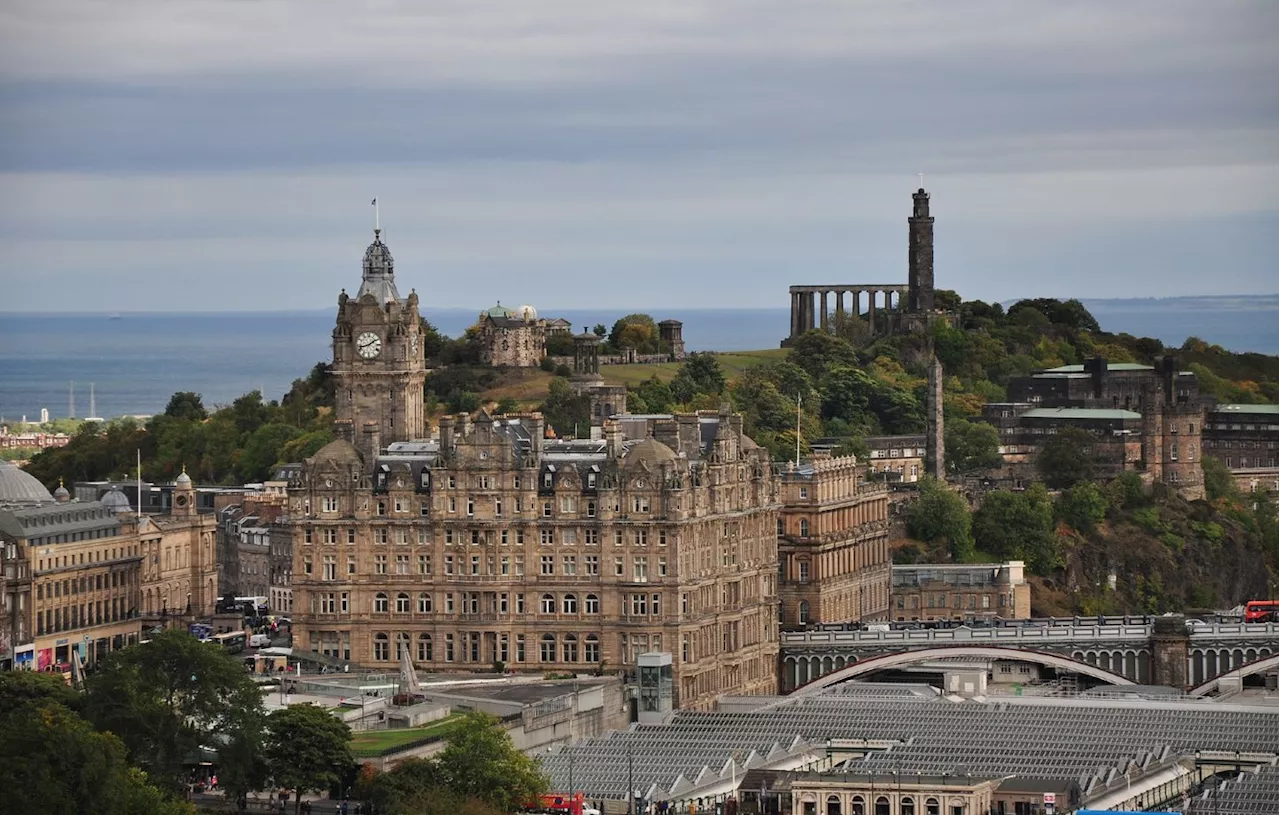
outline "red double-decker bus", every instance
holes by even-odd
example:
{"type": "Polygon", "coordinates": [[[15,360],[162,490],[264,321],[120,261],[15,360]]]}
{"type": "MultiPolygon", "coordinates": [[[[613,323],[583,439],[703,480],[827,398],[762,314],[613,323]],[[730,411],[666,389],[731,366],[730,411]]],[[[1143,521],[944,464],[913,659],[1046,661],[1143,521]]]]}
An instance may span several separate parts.
{"type": "Polygon", "coordinates": [[[1246,602],[1244,613],[1244,619],[1245,623],[1277,622],[1280,617],[1280,600],[1254,600],[1246,602]]]}
{"type": "Polygon", "coordinates": [[[578,792],[573,794],[561,793],[549,793],[541,795],[537,801],[528,803],[522,808],[528,811],[550,813],[554,815],[600,815],[599,811],[592,807],[586,805],[583,793],[578,792]]]}

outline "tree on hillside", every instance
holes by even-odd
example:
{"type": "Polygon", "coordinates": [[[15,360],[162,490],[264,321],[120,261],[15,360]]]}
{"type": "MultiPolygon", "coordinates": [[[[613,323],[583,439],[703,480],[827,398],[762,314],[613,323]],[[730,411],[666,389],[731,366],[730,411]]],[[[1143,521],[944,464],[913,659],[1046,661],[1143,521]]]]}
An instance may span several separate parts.
{"type": "Polygon", "coordinates": [[[724,373],[715,355],[707,353],[692,353],[685,358],[672,381],[670,387],[674,400],[679,403],[691,403],[698,395],[717,396],[724,392],[726,384],[724,373]]]}
{"type": "Polygon", "coordinates": [[[438,360],[444,349],[449,342],[449,338],[440,333],[436,327],[425,318],[420,318],[420,329],[422,336],[422,349],[425,360],[432,361],[438,360]]]}
{"type": "Polygon", "coordinates": [[[587,433],[590,426],[590,400],[588,396],[575,394],[567,378],[563,377],[555,377],[550,381],[548,396],[539,408],[546,421],[560,437],[572,436],[579,432],[587,433]]]}
{"type": "Polygon", "coordinates": [[[1122,472],[1106,484],[1105,492],[1109,505],[1117,510],[1138,508],[1147,502],[1146,488],[1139,475],[1133,472],[1122,472]]]}
{"type": "Polygon", "coordinates": [[[840,365],[856,368],[860,365],[856,351],[849,341],[825,332],[815,330],[808,332],[793,340],[788,351],[787,360],[803,369],[814,382],[820,381],[828,370],[840,365]]]}
{"type": "Polygon", "coordinates": [[[74,711],[80,706],[83,698],[58,677],[48,673],[40,673],[28,671],[2,671],[0,675],[0,716],[5,716],[22,707],[37,707],[46,703],[60,705],[74,711]]]}
{"type": "Polygon", "coordinates": [[[1058,550],[1054,524],[1054,509],[1052,501],[1042,485],[1037,484],[1023,492],[996,491],[988,494],[973,515],[973,535],[976,545],[982,550],[1003,559],[1012,558],[1025,560],[1032,573],[1044,575],[1061,564],[1061,555],[1058,550]]]}
{"type": "Polygon", "coordinates": [[[642,353],[653,353],[659,351],[659,333],[656,323],[650,315],[641,313],[633,313],[625,316],[616,321],[608,335],[608,345],[615,350],[632,349],[642,353]]]}
{"type": "Polygon", "coordinates": [[[1049,322],[1057,326],[1075,331],[1101,332],[1096,320],[1078,299],[1060,300],[1051,298],[1021,299],[1012,305],[1007,312],[1012,317],[1021,310],[1034,310],[1045,316],[1049,322]]]}
{"type": "Polygon", "coordinates": [[[163,414],[170,417],[187,421],[202,421],[209,415],[203,404],[201,395],[194,392],[185,391],[172,394],[163,414]]]}
{"type": "Polygon", "coordinates": [[[571,356],[574,354],[575,346],[574,340],[571,332],[550,333],[546,338],[546,352],[547,356],[571,356]]]}
{"type": "Polygon", "coordinates": [[[1081,532],[1088,532],[1105,519],[1109,503],[1102,490],[1092,482],[1082,482],[1062,494],[1057,501],[1056,508],[1058,516],[1073,528],[1081,532]]]}
{"type": "Polygon", "coordinates": [[[973,422],[962,419],[950,419],[944,423],[944,440],[945,460],[947,472],[957,474],[1002,466],[1003,460],[999,452],[999,437],[995,428],[984,422],[973,422]]]}
{"type": "Polygon", "coordinates": [[[264,757],[275,784],[295,792],[295,813],[300,807],[303,793],[326,790],[335,785],[354,762],[350,749],[351,732],[348,726],[321,707],[309,704],[296,704],[274,712],[268,718],[264,757]]]}
{"type": "Polygon", "coordinates": [[[160,791],[150,785],[144,773],[129,766],[123,744],[114,734],[97,732],[71,708],[80,700],[58,677],[41,673],[17,672],[0,675],[0,789],[4,790],[6,812],[88,812],[120,815],[149,812],[158,815],[194,815],[194,809],[185,803],[165,800],[160,791]]]}
{"type": "Polygon", "coordinates": [[[252,744],[252,735],[262,727],[262,711],[259,691],[237,659],[179,630],[168,629],[145,644],[134,645],[110,654],[98,671],[88,677],[85,713],[98,728],[115,733],[125,744],[131,760],[168,789],[180,788],[184,774],[184,764],[205,747],[225,744],[252,744]]]}
{"type": "Polygon", "coordinates": [[[1209,500],[1231,499],[1239,497],[1239,490],[1236,484],[1234,477],[1220,459],[1210,455],[1204,455],[1201,460],[1206,496],[1209,500]]]}
{"type": "Polygon", "coordinates": [[[282,461],[281,453],[286,444],[302,435],[302,431],[294,425],[272,422],[261,426],[247,436],[244,442],[237,470],[237,474],[242,481],[249,482],[263,481],[270,477],[272,465],[282,461]]]}
{"type": "Polygon", "coordinates": [[[664,413],[671,410],[674,398],[670,386],[658,378],[656,374],[628,390],[628,408],[631,412],[639,414],[648,413],[664,413]]]}
{"type": "Polygon", "coordinates": [[[1048,486],[1055,489],[1068,488],[1080,482],[1093,479],[1096,471],[1095,436],[1087,431],[1076,428],[1067,428],[1061,432],[1047,437],[1036,455],[1035,464],[1037,471],[1048,486]]]}
{"type": "Polygon", "coordinates": [[[907,523],[908,533],[912,538],[937,546],[945,546],[953,560],[961,562],[973,555],[974,542],[971,530],[972,519],[964,499],[936,479],[926,477],[920,481],[919,496],[907,509],[907,523]]]}
{"type": "Polygon", "coordinates": [[[496,719],[483,713],[473,711],[468,713],[449,733],[446,748],[435,758],[446,788],[463,796],[476,798],[504,812],[512,811],[516,806],[546,791],[547,780],[533,759],[515,747],[510,736],[496,719]]]}

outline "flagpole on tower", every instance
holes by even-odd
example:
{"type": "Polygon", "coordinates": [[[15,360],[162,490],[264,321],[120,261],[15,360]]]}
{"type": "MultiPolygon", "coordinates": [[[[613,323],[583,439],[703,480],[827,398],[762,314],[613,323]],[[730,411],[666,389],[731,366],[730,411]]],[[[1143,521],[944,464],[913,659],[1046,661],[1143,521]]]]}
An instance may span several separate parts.
{"type": "Polygon", "coordinates": [[[380,224],[378,203],[378,199],[375,197],[371,203],[374,208],[375,214],[375,231],[380,231],[380,224]]]}

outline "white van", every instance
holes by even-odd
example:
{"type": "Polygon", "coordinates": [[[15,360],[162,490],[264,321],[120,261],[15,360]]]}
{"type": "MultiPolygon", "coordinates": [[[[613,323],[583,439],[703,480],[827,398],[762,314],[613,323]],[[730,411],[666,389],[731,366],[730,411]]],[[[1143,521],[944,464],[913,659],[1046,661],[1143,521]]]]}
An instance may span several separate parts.
{"type": "Polygon", "coordinates": [[[262,633],[260,634],[254,634],[250,636],[248,644],[251,648],[269,647],[271,643],[271,639],[269,634],[262,633]]]}

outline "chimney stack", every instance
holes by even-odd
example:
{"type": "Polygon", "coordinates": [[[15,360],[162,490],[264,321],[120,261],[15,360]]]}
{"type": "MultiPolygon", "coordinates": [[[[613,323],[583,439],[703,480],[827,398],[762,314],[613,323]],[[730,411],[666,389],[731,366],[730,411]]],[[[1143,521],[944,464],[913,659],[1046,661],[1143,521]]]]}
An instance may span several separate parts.
{"type": "Polygon", "coordinates": [[[439,420],[439,441],[441,454],[447,456],[451,452],[454,445],[454,417],[446,415],[439,420]]]}

